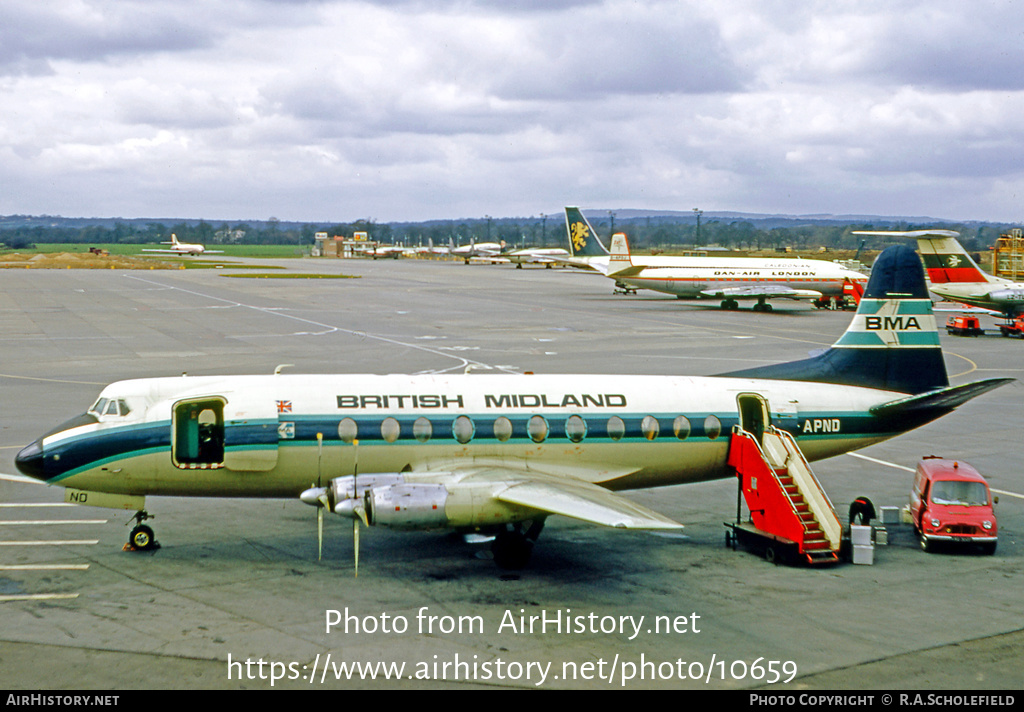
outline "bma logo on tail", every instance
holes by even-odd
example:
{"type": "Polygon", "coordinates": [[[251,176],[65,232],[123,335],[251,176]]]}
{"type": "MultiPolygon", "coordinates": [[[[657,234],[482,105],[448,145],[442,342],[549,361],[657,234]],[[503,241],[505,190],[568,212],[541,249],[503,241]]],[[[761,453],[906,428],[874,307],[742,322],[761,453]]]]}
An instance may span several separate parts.
{"type": "Polygon", "coordinates": [[[870,331],[875,330],[898,331],[916,330],[920,331],[922,327],[918,321],[917,317],[911,316],[904,321],[904,317],[900,316],[893,317],[887,316],[871,316],[865,318],[865,328],[870,331]]]}
{"type": "Polygon", "coordinates": [[[835,345],[837,347],[868,348],[904,348],[939,347],[937,327],[930,300],[926,299],[863,299],[851,325],[835,345]]]}

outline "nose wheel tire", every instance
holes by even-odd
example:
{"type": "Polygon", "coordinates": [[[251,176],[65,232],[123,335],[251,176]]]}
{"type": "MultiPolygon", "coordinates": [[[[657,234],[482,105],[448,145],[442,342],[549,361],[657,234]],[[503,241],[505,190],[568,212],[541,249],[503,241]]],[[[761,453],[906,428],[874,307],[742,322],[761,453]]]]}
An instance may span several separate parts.
{"type": "Polygon", "coordinates": [[[141,523],[148,519],[153,517],[143,510],[135,514],[136,526],[132,529],[125,550],[144,551],[152,551],[160,548],[160,544],[156,541],[153,530],[149,526],[141,523]]]}
{"type": "Polygon", "coordinates": [[[156,542],[152,528],[145,525],[139,525],[132,530],[129,539],[129,544],[135,549],[143,551],[148,551],[156,549],[160,545],[156,542]]]}

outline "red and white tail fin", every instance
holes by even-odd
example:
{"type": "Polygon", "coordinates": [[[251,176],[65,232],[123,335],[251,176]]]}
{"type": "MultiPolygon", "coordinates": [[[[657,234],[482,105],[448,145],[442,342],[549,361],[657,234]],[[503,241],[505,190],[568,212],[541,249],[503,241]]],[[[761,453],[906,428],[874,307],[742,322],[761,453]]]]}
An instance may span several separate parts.
{"type": "Polygon", "coordinates": [[[1005,281],[983,271],[973,260],[957,239],[960,234],[954,230],[928,230],[889,232],[859,231],[852,234],[896,236],[915,238],[929,279],[932,284],[985,282],[998,283],[1005,281]]]}
{"type": "Polygon", "coordinates": [[[631,257],[627,238],[624,233],[617,233],[612,236],[610,253],[608,274],[613,274],[632,267],[631,257]]]}

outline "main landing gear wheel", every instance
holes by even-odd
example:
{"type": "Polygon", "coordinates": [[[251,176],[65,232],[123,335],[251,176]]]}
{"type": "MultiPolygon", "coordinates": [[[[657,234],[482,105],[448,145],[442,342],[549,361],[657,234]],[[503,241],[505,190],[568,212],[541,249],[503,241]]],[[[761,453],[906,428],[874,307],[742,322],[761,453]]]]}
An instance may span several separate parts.
{"type": "Polygon", "coordinates": [[[507,570],[522,570],[529,562],[534,544],[544,524],[544,520],[536,520],[525,533],[522,529],[522,525],[518,524],[497,534],[492,543],[492,553],[496,564],[501,568],[507,570]]]}
{"type": "Polygon", "coordinates": [[[138,511],[134,517],[136,525],[131,531],[126,549],[130,550],[145,551],[152,551],[160,548],[160,544],[156,540],[152,528],[141,523],[153,517],[144,511],[138,511]]]}
{"type": "Polygon", "coordinates": [[[734,299],[726,299],[721,302],[721,308],[727,310],[737,310],[739,307],[738,301],[734,299]]]}
{"type": "Polygon", "coordinates": [[[758,302],[752,307],[753,311],[760,312],[772,312],[773,308],[771,304],[764,302],[758,302]]]}

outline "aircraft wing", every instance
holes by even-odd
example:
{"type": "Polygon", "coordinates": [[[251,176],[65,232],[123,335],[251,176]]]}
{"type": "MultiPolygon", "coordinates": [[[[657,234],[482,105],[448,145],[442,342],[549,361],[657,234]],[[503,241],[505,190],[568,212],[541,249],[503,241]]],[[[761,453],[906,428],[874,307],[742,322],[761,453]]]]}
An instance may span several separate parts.
{"type": "Polygon", "coordinates": [[[569,517],[608,527],[632,529],[682,529],[683,525],[598,485],[570,477],[560,477],[510,468],[496,467],[470,476],[461,481],[467,484],[487,482],[508,484],[494,493],[496,500],[569,517]]]}
{"type": "Polygon", "coordinates": [[[746,299],[779,298],[800,299],[818,299],[822,297],[821,293],[815,290],[797,289],[782,285],[769,285],[752,284],[739,286],[726,286],[704,290],[700,293],[705,296],[719,298],[726,297],[739,300],[746,299]]]}

